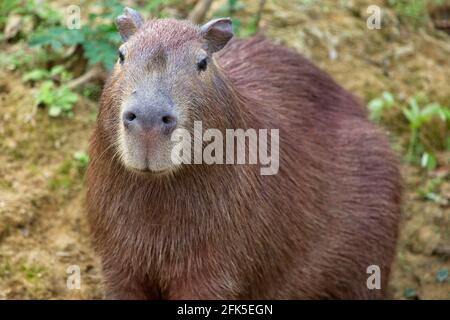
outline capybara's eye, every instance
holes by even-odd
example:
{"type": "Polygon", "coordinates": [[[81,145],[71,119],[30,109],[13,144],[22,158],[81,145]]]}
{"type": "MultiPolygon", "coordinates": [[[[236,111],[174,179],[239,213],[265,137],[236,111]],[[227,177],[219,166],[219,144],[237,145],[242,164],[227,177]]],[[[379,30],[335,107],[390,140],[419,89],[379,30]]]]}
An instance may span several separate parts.
{"type": "Polygon", "coordinates": [[[197,63],[197,67],[199,71],[205,71],[207,67],[208,62],[208,58],[205,58],[201,60],[197,63]]]}
{"type": "Polygon", "coordinates": [[[119,63],[122,64],[124,63],[125,58],[123,53],[120,49],[118,52],[119,58],[119,63]]]}

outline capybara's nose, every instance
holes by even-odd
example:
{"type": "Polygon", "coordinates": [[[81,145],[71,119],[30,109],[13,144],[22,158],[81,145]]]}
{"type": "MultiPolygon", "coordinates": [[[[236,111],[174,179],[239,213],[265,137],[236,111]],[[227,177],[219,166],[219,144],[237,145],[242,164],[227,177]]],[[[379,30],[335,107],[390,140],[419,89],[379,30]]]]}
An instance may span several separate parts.
{"type": "Polygon", "coordinates": [[[177,124],[177,120],[175,116],[171,113],[167,113],[162,116],[161,120],[163,123],[163,127],[165,132],[168,133],[172,133],[174,129],[175,129],[177,124]]]}
{"type": "Polygon", "coordinates": [[[136,132],[143,131],[156,131],[160,132],[164,134],[171,134],[176,127],[177,123],[177,118],[175,114],[171,111],[163,110],[156,108],[149,107],[147,108],[131,107],[123,111],[122,118],[123,124],[126,129],[131,130],[136,132]]]}

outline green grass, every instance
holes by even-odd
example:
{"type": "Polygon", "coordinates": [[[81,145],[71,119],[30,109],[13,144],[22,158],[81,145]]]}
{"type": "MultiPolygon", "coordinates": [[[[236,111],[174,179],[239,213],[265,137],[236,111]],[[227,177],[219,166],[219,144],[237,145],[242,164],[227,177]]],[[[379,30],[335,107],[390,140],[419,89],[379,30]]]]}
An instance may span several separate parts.
{"type": "Polygon", "coordinates": [[[429,16],[427,10],[427,4],[430,3],[438,5],[443,4],[445,0],[388,0],[387,2],[396,12],[399,17],[403,22],[417,26],[422,24],[428,20],[429,16]]]}
{"type": "MultiPolygon", "coordinates": [[[[369,115],[370,119],[379,123],[385,123],[388,117],[392,115],[392,111],[402,112],[403,117],[402,121],[407,125],[408,143],[404,152],[406,161],[417,164],[428,171],[434,170],[439,164],[435,155],[436,152],[445,151],[441,149],[434,149],[423,139],[423,133],[432,129],[439,123],[448,133],[450,122],[450,108],[437,102],[429,103],[426,97],[419,95],[409,98],[406,102],[402,101],[397,101],[392,93],[388,92],[383,92],[380,97],[373,99],[368,103],[369,115]]],[[[435,141],[435,145],[441,145],[449,147],[448,141],[435,141]]]]}

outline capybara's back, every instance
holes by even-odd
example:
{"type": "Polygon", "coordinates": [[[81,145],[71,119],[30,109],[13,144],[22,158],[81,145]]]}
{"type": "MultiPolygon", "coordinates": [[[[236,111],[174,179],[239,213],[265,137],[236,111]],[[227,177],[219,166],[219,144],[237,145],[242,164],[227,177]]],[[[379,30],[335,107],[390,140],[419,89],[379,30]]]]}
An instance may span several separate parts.
{"type": "Polygon", "coordinates": [[[91,141],[91,160],[87,175],[87,205],[95,246],[102,259],[107,297],[141,299],[260,299],[385,298],[391,264],[394,258],[400,213],[400,179],[397,162],[384,135],[367,120],[363,109],[354,98],[323,72],[296,53],[261,38],[231,41],[231,22],[227,19],[215,20],[199,28],[185,22],[173,20],[154,20],[142,22],[135,11],[128,10],[117,23],[125,42],[121,49],[120,58],[103,92],[97,125],[91,141]],[[183,128],[192,133],[195,121],[201,121],[203,129],[214,128],[225,136],[225,129],[279,129],[279,141],[269,139],[273,151],[279,149],[279,161],[276,172],[263,175],[258,165],[214,163],[173,164],[166,153],[174,148],[170,136],[176,129],[183,128]]]}

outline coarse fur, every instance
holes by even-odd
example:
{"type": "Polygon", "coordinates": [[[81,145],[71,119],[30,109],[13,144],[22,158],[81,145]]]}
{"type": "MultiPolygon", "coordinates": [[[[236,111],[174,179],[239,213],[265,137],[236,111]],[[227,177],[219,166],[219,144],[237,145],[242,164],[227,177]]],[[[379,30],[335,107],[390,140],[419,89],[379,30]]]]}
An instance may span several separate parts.
{"type": "MultiPolygon", "coordinates": [[[[211,78],[204,82],[190,81],[193,87],[185,105],[190,111],[183,123],[186,128],[195,120],[202,120],[205,128],[275,128],[280,130],[280,169],[277,175],[262,176],[256,165],[185,165],[174,171],[164,175],[135,173],[124,165],[118,145],[120,106],[127,84],[117,64],[104,88],[97,121],[90,145],[90,162],[87,172],[87,208],[95,249],[101,258],[107,299],[360,299],[385,297],[391,264],[394,258],[400,213],[401,187],[397,160],[390,150],[385,136],[366,119],[366,114],[354,97],[339,86],[326,74],[297,53],[259,37],[242,40],[231,40],[224,49],[215,54],[211,78]],[[381,290],[368,290],[366,283],[370,264],[381,267],[381,290]]],[[[146,21],[135,36],[140,38],[142,48],[150,47],[157,42],[171,49],[186,46],[198,37],[198,29],[189,23],[169,19],[146,21]],[[144,34],[156,28],[159,32],[151,40],[144,34]]]]}

